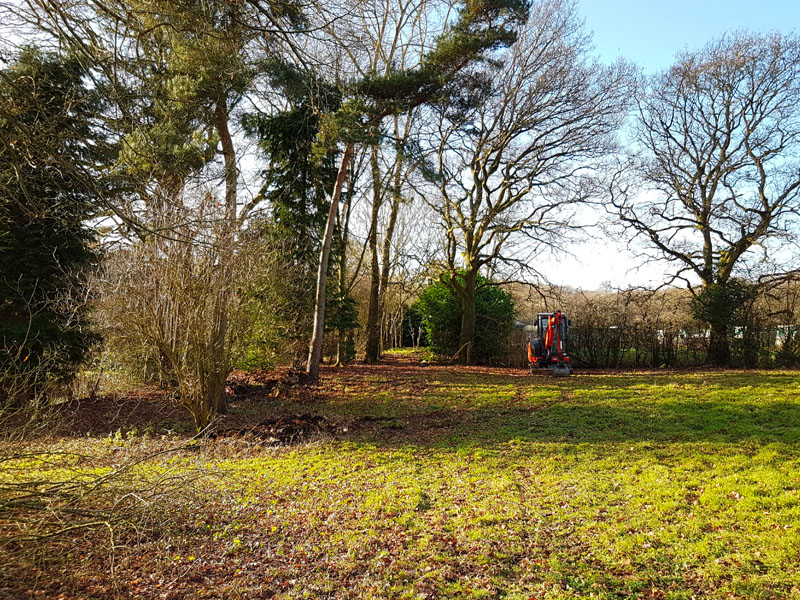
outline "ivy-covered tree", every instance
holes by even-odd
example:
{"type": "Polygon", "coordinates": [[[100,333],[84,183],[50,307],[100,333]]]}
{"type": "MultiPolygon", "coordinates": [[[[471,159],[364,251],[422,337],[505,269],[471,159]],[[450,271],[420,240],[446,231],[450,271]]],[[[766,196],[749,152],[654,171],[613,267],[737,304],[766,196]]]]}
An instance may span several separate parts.
{"type": "Polygon", "coordinates": [[[13,376],[27,376],[27,393],[38,393],[47,381],[67,382],[97,339],[87,329],[87,314],[81,275],[98,260],[94,232],[86,223],[96,212],[102,181],[98,170],[109,161],[110,150],[94,126],[102,107],[97,93],[85,84],[86,71],[75,57],[51,54],[29,47],[20,53],[15,63],[0,72],[0,275],[0,369],[6,374],[0,378],[0,394],[9,393],[8,382],[13,376]]]}

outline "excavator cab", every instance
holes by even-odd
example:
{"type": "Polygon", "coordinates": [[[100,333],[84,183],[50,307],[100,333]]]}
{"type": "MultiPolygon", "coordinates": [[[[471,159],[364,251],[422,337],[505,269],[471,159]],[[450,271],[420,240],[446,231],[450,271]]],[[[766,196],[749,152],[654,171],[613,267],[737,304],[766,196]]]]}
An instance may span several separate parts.
{"type": "Polygon", "coordinates": [[[572,371],[568,354],[568,333],[570,322],[566,315],[559,311],[552,313],[538,313],[536,324],[536,335],[529,340],[528,348],[529,366],[531,372],[536,368],[546,368],[551,369],[554,376],[569,376],[572,371]]]}

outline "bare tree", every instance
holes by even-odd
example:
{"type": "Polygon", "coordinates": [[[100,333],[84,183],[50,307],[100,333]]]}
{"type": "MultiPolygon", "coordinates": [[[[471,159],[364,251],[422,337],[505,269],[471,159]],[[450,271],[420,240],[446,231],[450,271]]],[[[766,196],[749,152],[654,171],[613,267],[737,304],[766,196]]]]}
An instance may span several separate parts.
{"type": "Polygon", "coordinates": [[[475,334],[475,298],[478,272],[503,261],[527,268],[532,255],[553,243],[555,237],[563,233],[569,215],[564,207],[589,198],[600,161],[615,149],[615,134],[626,112],[631,70],[622,63],[607,68],[589,59],[590,40],[577,17],[575,3],[568,0],[549,0],[535,4],[516,44],[502,57],[503,67],[473,71],[472,87],[467,89],[463,102],[438,112],[430,157],[438,186],[427,200],[440,216],[445,241],[443,266],[462,303],[460,343],[466,362],[475,334]]]}
{"type": "Polygon", "coordinates": [[[345,146],[336,183],[331,196],[331,204],[320,253],[313,331],[309,349],[307,372],[312,381],[318,381],[324,336],[325,294],[330,248],[342,190],[356,143],[372,143],[385,118],[406,112],[424,104],[441,101],[441,91],[459,72],[483,58],[488,53],[513,42],[515,38],[514,28],[526,12],[526,3],[519,0],[482,0],[465,3],[452,23],[445,21],[445,30],[433,48],[422,56],[417,66],[405,69],[393,68],[387,73],[370,72],[363,76],[357,75],[354,81],[344,89],[345,100],[336,112],[325,117],[319,147],[335,145],[342,141],[345,146]]]}
{"type": "MultiPolygon", "coordinates": [[[[420,0],[416,2],[402,3],[385,0],[371,3],[355,2],[353,7],[356,17],[349,28],[343,30],[335,23],[331,23],[330,34],[344,49],[352,69],[362,78],[375,73],[387,78],[395,70],[410,70],[418,67],[431,43],[432,32],[429,22],[435,13],[452,7],[452,3],[439,0],[420,0]]],[[[381,344],[380,327],[389,277],[391,246],[399,211],[402,204],[402,186],[408,167],[404,152],[413,119],[416,111],[412,110],[402,114],[394,114],[391,125],[386,132],[378,131],[379,138],[370,150],[370,175],[372,187],[370,219],[366,242],[369,251],[370,285],[367,320],[365,330],[366,338],[365,361],[370,363],[379,360],[381,344]],[[379,247],[382,213],[387,213],[380,252],[379,247]],[[388,202],[388,211],[383,210],[388,202]]]]}
{"type": "Polygon", "coordinates": [[[789,236],[796,221],[800,187],[800,45],[797,35],[739,33],[725,36],[696,52],[684,52],[670,69],[652,78],[638,103],[637,153],[632,159],[636,183],[617,178],[612,205],[621,222],[652,249],[652,257],[674,263],[673,280],[683,280],[695,296],[710,327],[709,361],[721,365],[729,363],[728,328],[732,305],[743,299],[734,277],[743,274],[756,249],[767,254],[772,239],[789,236]]]}

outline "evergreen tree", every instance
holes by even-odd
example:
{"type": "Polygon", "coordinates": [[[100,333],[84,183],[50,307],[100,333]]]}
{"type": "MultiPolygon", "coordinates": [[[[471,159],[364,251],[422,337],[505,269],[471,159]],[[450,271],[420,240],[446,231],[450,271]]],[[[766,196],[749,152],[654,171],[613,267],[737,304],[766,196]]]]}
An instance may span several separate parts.
{"type": "Polygon", "coordinates": [[[279,235],[290,241],[292,260],[299,262],[309,262],[316,258],[327,213],[327,193],[335,181],[337,170],[335,151],[329,151],[321,157],[313,155],[314,145],[319,133],[321,112],[335,109],[341,100],[335,89],[287,64],[277,62],[269,68],[271,84],[282,93],[288,105],[285,110],[274,113],[249,113],[244,116],[243,124],[248,135],[258,140],[258,146],[268,164],[261,174],[263,183],[259,196],[268,202],[272,212],[272,220],[279,235]]]}
{"type": "MultiPolygon", "coordinates": [[[[314,298],[313,293],[316,263],[327,214],[327,192],[335,182],[337,170],[335,149],[320,156],[314,153],[314,145],[319,133],[321,112],[336,109],[341,99],[334,88],[286,63],[277,60],[267,68],[272,86],[280,91],[287,103],[285,110],[273,113],[250,113],[243,116],[243,125],[247,134],[258,141],[258,146],[267,164],[261,173],[263,184],[258,196],[267,202],[270,213],[257,227],[260,236],[284,251],[285,267],[293,276],[282,281],[264,281],[262,285],[270,288],[272,299],[278,296],[280,306],[292,307],[284,317],[290,323],[285,334],[292,339],[302,339],[309,335],[314,298]]],[[[350,310],[326,320],[327,328],[337,328],[342,323],[352,321],[350,301],[350,310]]],[[[336,290],[329,290],[330,301],[335,305],[345,306],[336,290]]],[[[339,263],[345,250],[343,242],[334,245],[333,251],[339,263]]]]}
{"type": "Polygon", "coordinates": [[[48,381],[68,381],[97,339],[87,329],[87,315],[81,274],[97,260],[94,231],[86,225],[98,204],[98,169],[110,154],[93,124],[101,109],[101,103],[96,93],[84,84],[85,71],[74,57],[64,57],[28,48],[21,52],[15,64],[0,72],[0,274],[0,368],[8,377],[27,373],[36,387],[48,381]]]}

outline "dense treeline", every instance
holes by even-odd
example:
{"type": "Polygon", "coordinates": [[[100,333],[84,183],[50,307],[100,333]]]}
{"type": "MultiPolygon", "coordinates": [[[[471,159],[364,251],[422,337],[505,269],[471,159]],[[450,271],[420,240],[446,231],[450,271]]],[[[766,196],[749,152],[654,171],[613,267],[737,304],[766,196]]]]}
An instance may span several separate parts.
{"type": "Polygon", "coordinates": [[[69,2],[34,0],[3,8],[4,49],[0,78],[0,228],[1,395],[5,409],[40,406],[68,394],[75,374],[108,372],[171,389],[201,429],[227,409],[226,381],[233,369],[293,364],[316,382],[320,362],[378,361],[384,348],[425,338],[443,358],[465,362],[514,360],[513,310],[523,323],[531,309],[562,308],[573,320],[572,355],[588,366],[793,365],[795,352],[792,262],[800,188],[800,41],[789,34],[734,33],[682,54],[665,72],[646,78],[628,61],[605,65],[596,59],[574,2],[569,0],[384,3],[341,1],[324,4],[246,0],[69,2]],[[537,266],[587,234],[578,217],[591,205],[604,207],[606,234],[625,235],[645,257],[667,265],[669,275],[661,291],[557,292],[540,282],[537,300],[517,296],[514,306],[495,285],[537,280],[537,266]]]}

